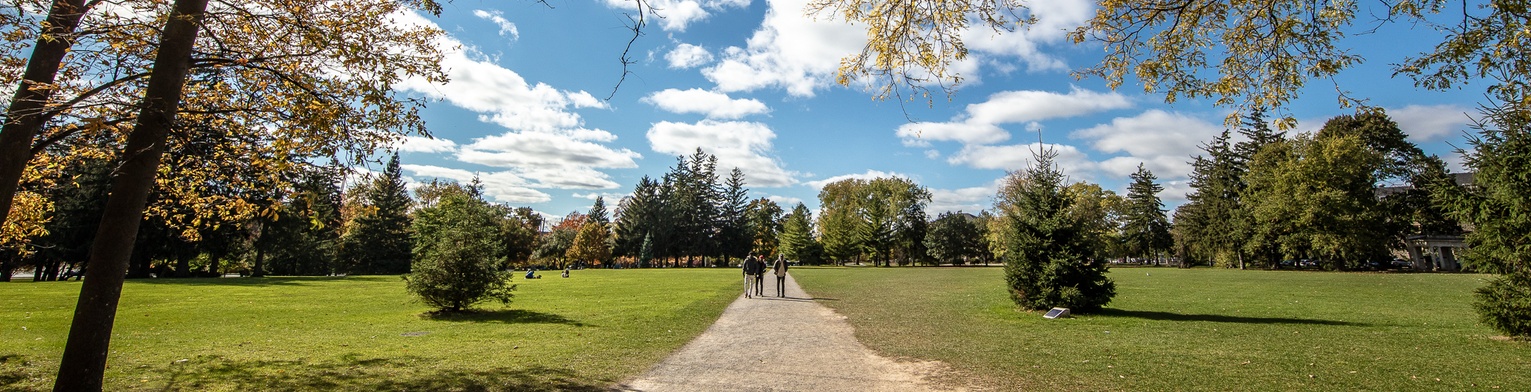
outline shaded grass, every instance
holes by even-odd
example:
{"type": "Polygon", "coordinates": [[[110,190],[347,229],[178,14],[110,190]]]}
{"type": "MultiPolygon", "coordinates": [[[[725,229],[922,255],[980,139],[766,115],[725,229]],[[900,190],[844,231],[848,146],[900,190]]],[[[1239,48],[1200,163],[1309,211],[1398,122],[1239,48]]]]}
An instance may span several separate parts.
{"type": "Polygon", "coordinates": [[[848,317],[861,341],[885,355],[947,362],[966,380],[999,390],[1465,390],[1513,390],[1531,387],[1531,343],[1507,341],[1476,321],[1470,291],[1484,283],[1485,275],[1340,273],[1149,268],[1115,269],[1109,276],[1117,282],[1118,294],[1102,313],[1048,321],[1038,312],[1019,311],[1007,296],[1000,268],[802,268],[793,270],[794,278],[813,295],[837,299],[821,303],[848,317]]]}
{"type": "MultiPolygon", "coordinates": [[[[671,269],[663,270],[576,270],[572,278],[516,279],[516,297],[510,306],[483,304],[477,312],[429,316],[430,309],[411,298],[398,276],[327,278],[244,278],[129,281],[125,286],[114,332],[106,379],[107,390],[235,391],[250,390],[601,390],[643,371],[705,330],[738,294],[736,271],[729,269],[671,269]]],[[[45,390],[51,386],[79,288],[78,282],[0,283],[0,390],[45,390]]]]}

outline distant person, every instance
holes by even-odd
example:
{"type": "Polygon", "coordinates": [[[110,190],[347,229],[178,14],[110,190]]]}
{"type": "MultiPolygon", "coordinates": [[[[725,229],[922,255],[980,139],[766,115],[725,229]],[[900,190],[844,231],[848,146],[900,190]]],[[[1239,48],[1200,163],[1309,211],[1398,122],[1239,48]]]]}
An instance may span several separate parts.
{"type": "Polygon", "coordinates": [[[562,271],[561,276],[563,278],[569,278],[570,276],[570,269],[571,268],[567,267],[562,271]]]}
{"type": "Polygon", "coordinates": [[[788,265],[783,255],[778,255],[778,258],[775,262],[772,268],[776,277],[776,286],[778,294],[778,297],[785,297],[784,293],[785,289],[785,280],[787,275],[788,265]]]}
{"type": "Polygon", "coordinates": [[[759,296],[763,296],[763,277],[766,267],[764,261],[754,255],[750,255],[746,260],[746,274],[753,278],[753,283],[754,295],[759,296]]]}
{"type": "Polygon", "coordinates": [[[528,271],[525,276],[526,279],[540,279],[541,277],[542,276],[536,274],[536,270],[533,268],[529,268],[528,271]]]}
{"type": "Polygon", "coordinates": [[[753,297],[752,288],[752,270],[754,255],[750,255],[741,263],[741,267],[744,287],[744,293],[748,299],[753,297]]]}

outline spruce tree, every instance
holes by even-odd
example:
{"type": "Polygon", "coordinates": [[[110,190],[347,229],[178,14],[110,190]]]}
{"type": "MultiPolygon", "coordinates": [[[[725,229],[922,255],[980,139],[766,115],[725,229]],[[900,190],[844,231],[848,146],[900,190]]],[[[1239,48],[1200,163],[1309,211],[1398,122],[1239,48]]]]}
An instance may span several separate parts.
{"type": "Polygon", "coordinates": [[[1001,203],[1008,203],[1014,208],[1006,208],[1007,218],[1014,230],[1005,259],[1005,275],[1011,298],[1023,308],[1037,310],[1055,307],[1066,307],[1077,313],[1088,313],[1099,309],[1110,301],[1115,293],[1114,282],[1105,277],[1107,266],[1097,254],[1089,233],[1071,214],[1071,201],[1063,189],[1063,175],[1054,163],[1056,151],[1048,150],[1035,154],[1036,164],[1024,171],[1013,174],[1001,192],[1001,203]]]}
{"type": "Polygon", "coordinates": [[[374,178],[370,187],[363,188],[369,193],[364,195],[368,208],[356,217],[342,245],[344,263],[351,274],[398,274],[409,272],[413,244],[410,232],[411,219],[408,214],[412,202],[402,178],[398,154],[394,153],[381,176],[374,178]]]}
{"type": "Polygon", "coordinates": [[[413,231],[416,237],[411,273],[405,276],[407,289],[440,311],[460,311],[480,302],[491,299],[508,304],[515,286],[510,283],[513,273],[504,270],[504,259],[498,256],[503,246],[499,241],[498,225],[501,218],[495,209],[466,187],[457,186],[454,191],[443,192],[435,205],[420,210],[413,224],[413,231]]]}
{"type": "Polygon", "coordinates": [[[1531,113],[1501,108],[1483,110],[1488,122],[1476,124],[1477,135],[1470,140],[1473,150],[1463,151],[1467,166],[1476,171],[1472,187],[1460,187],[1444,177],[1435,183],[1437,201],[1450,207],[1452,216],[1473,226],[1474,230],[1466,236],[1470,248],[1462,257],[1466,264],[1477,271],[1496,275],[1490,283],[1476,291],[1477,300],[1474,305],[1482,321],[1507,335],[1523,339],[1531,338],[1531,249],[1526,246],[1531,227],[1531,175],[1531,138],[1531,113]]]}
{"type": "Polygon", "coordinates": [[[1168,250],[1172,243],[1169,231],[1169,225],[1162,202],[1158,195],[1164,188],[1155,182],[1156,178],[1141,162],[1137,171],[1129,177],[1134,181],[1128,186],[1127,208],[1122,229],[1122,237],[1127,246],[1128,254],[1137,257],[1152,257],[1156,260],[1161,251],[1168,250]]]}

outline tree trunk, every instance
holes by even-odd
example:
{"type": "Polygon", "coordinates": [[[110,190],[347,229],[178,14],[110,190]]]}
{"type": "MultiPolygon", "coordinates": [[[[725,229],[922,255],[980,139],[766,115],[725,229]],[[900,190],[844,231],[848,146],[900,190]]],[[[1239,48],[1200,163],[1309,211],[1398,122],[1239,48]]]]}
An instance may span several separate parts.
{"type": "Polygon", "coordinates": [[[0,130],[0,225],[4,224],[12,207],[14,197],[19,186],[21,175],[30,159],[33,139],[43,126],[46,119],[43,115],[54,92],[54,88],[44,88],[54,83],[62,61],[74,42],[73,34],[85,11],[84,0],[55,0],[51,6],[44,30],[35,43],[22,78],[15,91],[5,116],[6,120],[0,130]]]}
{"type": "Polygon", "coordinates": [[[209,0],[176,0],[160,39],[160,45],[147,86],[136,125],[127,140],[122,162],[113,181],[110,196],[93,244],[87,273],[89,277],[83,283],[54,387],[55,392],[76,391],[101,391],[113,325],[128,263],[149,194],[155,184],[155,175],[180,102],[196,37],[209,0]]]}

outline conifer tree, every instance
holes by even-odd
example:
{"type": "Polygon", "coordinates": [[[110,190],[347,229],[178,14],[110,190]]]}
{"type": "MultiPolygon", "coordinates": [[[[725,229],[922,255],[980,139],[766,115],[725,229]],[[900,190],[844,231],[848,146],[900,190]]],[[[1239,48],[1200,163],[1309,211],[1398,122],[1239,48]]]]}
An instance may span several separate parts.
{"type": "Polygon", "coordinates": [[[1023,308],[1037,310],[1055,307],[1066,307],[1077,313],[1088,313],[1099,309],[1110,301],[1115,293],[1114,282],[1105,277],[1107,270],[1104,260],[1098,257],[1088,230],[1071,213],[1071,199],[1065,194],[1062,174],[1054,163],[1056,151],[1048,150],[1035,154],[1035,165],[1008,178],[1000,194],[1000,203],[1009,205],[1006,218],[1014,230],[1005,259],[1005,276],[1011,298],[1023,308]]]}
{"type": "Polygon", "coordinates": [[[411,219],[408,214],[412,202],[402,178],[398,154],[394,153],[381,176],[374,178],[370,187],[364,189],[370,193],[364,197],[369,208],[356,216],[342,243],[342,260],[348,272],[354,274],[397,274],[409,272],[413,244],[410,232],[411,219]]]}
{"type": "Polygon", "coordinates": [[[496,210],[467,187],[452,183],[451,188],[443,192],[436,203],[419,211],[412,230],[416,237],[410,274],[405,275],[406,288],[439,311],[460,311],[480,302],[491,299],[508,304],[515,286],[510,283],[513,273],[504,270],[504,259],[498,256],[503,246],[499,241],[498,224],[501,219],[496,210]]]}
{"type": "Polygon", "coordinates": [[[1122,227],[1122,237],[1127,246],[1129,255],[1139,257],[1152,257],[1156,260],[1161,251],[1168,250],[1172,243],[1169,231],[1169,225],[1162,202],[1158,195],[1164,188],[1155,182],[1156,178],[1141,162],[1137,171],[1129,177],[1134,181],[1129,185],[1127,199],[1128,204],[1122,227]]]}
{"type": "Polygon", "coordinates": [[[1452,216],[1475,227],[1466,237],[1470,246],[1462,260],[1477,271],[1496,275],[1488,285],[1477,289],[1475,307],[1482,321],[1505,334],[1523,339],[1531,338],[1531,250],[1527,246],[1527,233],[1531,233],[1531,196],[1526,190],[1531,188],[1531,149],[1531,113],[1500,108],[1496,110],[1484,110],[1487,120],[1474,126],[1478,132],[1469,142],[1475,149],[1464,152],[1467,166],[1476,171],[1472,187],[1459,187],[1444,177],[1435,182],[1437,202],[1449,206],[1452,216]]]}

